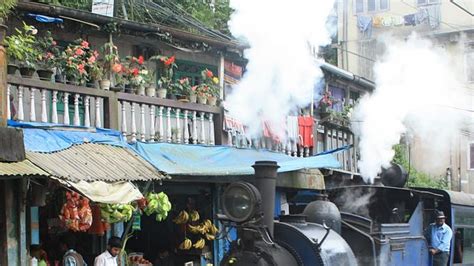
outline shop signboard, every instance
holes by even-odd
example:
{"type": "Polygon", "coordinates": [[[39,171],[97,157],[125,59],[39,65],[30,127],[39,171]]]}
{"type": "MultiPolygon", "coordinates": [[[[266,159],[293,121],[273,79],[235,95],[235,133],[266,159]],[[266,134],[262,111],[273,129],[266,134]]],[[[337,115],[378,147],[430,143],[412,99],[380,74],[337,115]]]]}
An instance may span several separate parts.
{"type": "Polygon", "coordinates": [[[93,0],[92,5],[92,13],[106,16],[113,17],[114,9],[114,0],[93,0]]]}

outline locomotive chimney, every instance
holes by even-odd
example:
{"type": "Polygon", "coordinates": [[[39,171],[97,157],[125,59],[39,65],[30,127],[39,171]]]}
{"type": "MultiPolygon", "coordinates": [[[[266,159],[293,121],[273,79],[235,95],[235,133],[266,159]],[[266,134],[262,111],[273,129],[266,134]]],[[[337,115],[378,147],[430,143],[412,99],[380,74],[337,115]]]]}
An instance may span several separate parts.
{"type": "Polygon", "coordinates": [[[279,167],[276,161],[256,161],[253,167],[255,171],[255,185],[261,193],[263,214],[264,214],[264,222],[267,227],[271,235],[273,238],[274,220],[275,192],[276,186],[277,170],[279,167]]]}

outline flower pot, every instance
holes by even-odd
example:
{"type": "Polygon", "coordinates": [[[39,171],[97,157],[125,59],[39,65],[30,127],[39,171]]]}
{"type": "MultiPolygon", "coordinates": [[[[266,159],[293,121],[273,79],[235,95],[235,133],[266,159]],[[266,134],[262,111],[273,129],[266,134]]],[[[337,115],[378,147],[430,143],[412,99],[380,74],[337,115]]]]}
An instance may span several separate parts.
{"type": "Polygon", "coordinates": [[[99,85],[100,85],[100,89],[105,90],[110,90],[111,82],[111,81],[106,79],[104,80],[100,80],[99,85]]]}
{"type": "Polygon", "coordinates": [[[191,94],[189,97],[190,102],[192,103],[196,103],[197,101],[197,95],[195,94],[191,94]]]}
{"type": "Polygon", "coordinates": [[[20,72],[23,78],[24,77],[31,78],[35,72],[35,69],[31,67],[20,67],[20,72]]]}
{"type": "Polygon", "coordinates": [[[141,86],[136,87],[135,92],[136,90],[136,94],[141,96],[145,96],[145,86],[143,85],[139,85],[141,86]]]}
{"type": "Polygon", "coordinates": [[[55,82],[58,83],[66,83],[65,77],[62,73],[58,72],[57,72],[55,76],[55,82]]]}
{"type": "Polygon", "coordinates": [[[51,81],[52,75],[53,75],[53,71],[48,69],[38,69],[37,72],[38,75],[41,80],[51,81]]]}
{"type": "Polygon", "coordinates": [[[134,89],[129,85],[125,85],[124,92],[127,93],[133,93],[134,89]]]}
{"type": "Polygon", "coordinates": [[[15,75],[18,70],[19,70],[19,66],[14,64],[8,64],[7,69],[7,73],[10,75],[15,75]]]}
{"type": "Polygon", "coordinates": [[[156,88],[153,86],[149,86],[151,87],[147,87],[146,90],[146,95],[150,97],[156,97],[156,88]]]}
{"type": "Polygon", "coordinates": [[[161,88],[159,89],[157,89],[157,94],[158,98],[162,99],[166,98],[167,93],[167,89],[161,88]]]}
{"type": "Polygon", "coordinates": [[[173,100],[177,100],[177,95],[176,94],[172,94],[168,93],[167,98],[173,100]]]}
{"type": "Polygon", "coordinates": [[[197,98],[197,102],[200,104],[206,104],[208,99],[207,97],[203,96],[198,96],[197,98]]]}
{"type": "Polygon", "coordinates": [[[216,106],[217,101],[217,97],[211,96],[209,97],[208,98],[208,105],[215,106],[216,106]]]}

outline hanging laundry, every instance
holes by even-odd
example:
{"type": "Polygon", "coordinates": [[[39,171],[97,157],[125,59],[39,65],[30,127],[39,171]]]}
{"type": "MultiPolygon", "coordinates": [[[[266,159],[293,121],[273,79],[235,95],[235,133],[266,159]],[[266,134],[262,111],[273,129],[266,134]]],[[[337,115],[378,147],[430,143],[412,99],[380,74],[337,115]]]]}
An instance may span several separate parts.
{"type": "Polygon", "coordinates": [[[380,16],[374,16],[373,19],[373,27],[379,28],[382,27],[382,17],[380,16]]]}
{"type": "Polygon", "coordinates": [[[418,12],[415,15],[415,20],[416,24],[422,24],[428,21],[428,13],[427,9],[423,8],[420,8],[418,12]]]}
{"type": "Polygon", "coordinates": [[[429,24],[432,29],[435,29],[439,27],[440,21],[440,5],[438,4],[434,4],[436,5],[431,5],[427,7],[427,11],[429,24]]]}
{"type": "Polygon", "coordinates": [[[299,142],[299,130],[298,117],[296,116],[288,116],[287,119],[287,129],[286,127],[287,133],[287,150],[291,151],[292,152],[296,152],[297,150],[297,145],[299,142]]]}
{"type": "Polygon", "coordinates": [[[405,26],[415,26],[416,24],[415,14],[408,14],[410,15],[405,15],[404,18],[405,22],[405,26]]]}
{"type": "Polygon", "coordinates": [[[280,140],[279,136],[272,131],[272,129],[271,125],[268,121],[264,121],[263,124],[263,135],[264,137],[272,139],[273,141],[280,142],[280,140]]]}
{"type": "Polygon", "coordinates": [[[372,31],[372,18],[370,17],[363,16],[359,15],[358,17],[357,15],[357,26],[360,32],[363,32],[367,37],[371,37],[372,31]]]}
{"type": "Polygon", "coordinates": [[[382,25],[385,27],[391,27],[393,24],[393,18],[390,16],[383,16],[382,19],[382,25]]]}
{"type": "Polygon", "coordinates": [[[403,26],[405,22],[404,18],[400,16],[393,16],[392,18],[392,22],[394,26],[403,26]]]}
{"type": "Polygon", "coordinates": [[[300,116],[299,118],[298,116],[299,134],[299,145],[305,147],[313,147],[314,143],[313,136],[313,128],[314,122],[312,117],[306,117],[300,116]]]}

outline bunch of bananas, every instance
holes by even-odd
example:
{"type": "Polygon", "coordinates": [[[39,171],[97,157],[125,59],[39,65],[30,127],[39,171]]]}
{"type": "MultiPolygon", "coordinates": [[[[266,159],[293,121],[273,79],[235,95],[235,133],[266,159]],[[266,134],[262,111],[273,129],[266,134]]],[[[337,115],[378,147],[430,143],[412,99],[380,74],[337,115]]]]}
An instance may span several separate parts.
{"type": "Polygon", "coordinates": [[[197,249],[202,249],[205,245],[205,240],[202,238],[200,238],[197,242],[193,244],[193,247],[197,249]]]}
{"type": "Polygon", "coordinates": [[[173,219],[173,222],[177,224],[186,224],[188,222],[189,218],[189,214],[184,210],[182,210],[178,215],[178,216],[173,219]]]}
{"type": "Polygon", "coordinates": [[[190,214],[190,218],[192,222],[194,222],[199,221],[200,217],[199,213],[198,212],[194,210],[194,212],[193,210],[190,214]]]}
{"type": "Polygon", "coordinates": [[[191,249],[191,248],[193,245],[191,240],[187,238],[185,238],[185,240],[180,244],[178,248],[182,250],[187,250],[191,249]]]}

